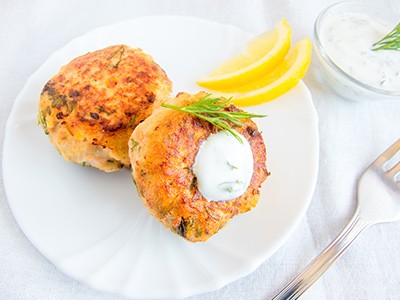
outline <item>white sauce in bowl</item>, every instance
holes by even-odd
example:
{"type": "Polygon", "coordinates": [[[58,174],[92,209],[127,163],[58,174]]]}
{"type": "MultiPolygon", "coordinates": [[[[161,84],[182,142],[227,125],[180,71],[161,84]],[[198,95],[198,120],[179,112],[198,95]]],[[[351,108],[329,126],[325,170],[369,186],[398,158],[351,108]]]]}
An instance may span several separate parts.
{"type": "Polygon", "coordinates": [[[253,157],[251,148],[246,138],[236,132],[243,142],[241,144],[232,134],[222,131],[215,134],[211,134],[201,145],[195,159],[193,167],[193,171],[197,179],[198,188],[203,197],[210,201],[221,201],[233,199],[241,196],[247,189],[250,183],[253,172],[253,157]]]}
{"type": "Polygon", "coordinates": [[[375,51],[371,50],[372,45],[390,32],[393,28],[389,25],[381,23],[367,14],[361,13],[349,13],[333,14],[327,15],[321,27],[320,36],[321,43],[328,55],[337,66],[354,78],[368,85],[389,91],[400,91],[400,52],[393,50],[381,50],[375,51]]]}

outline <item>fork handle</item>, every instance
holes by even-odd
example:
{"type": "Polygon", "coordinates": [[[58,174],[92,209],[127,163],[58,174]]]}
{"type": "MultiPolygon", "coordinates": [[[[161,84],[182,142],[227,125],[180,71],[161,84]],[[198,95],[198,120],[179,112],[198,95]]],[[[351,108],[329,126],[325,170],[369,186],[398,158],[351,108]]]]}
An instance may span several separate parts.
{"type": "Polygon", "coordinates": [[[357,210],[350,222],[334,241],[325,248],[313,261],[309,263],[301,273],[296,277],[280,292],[272,300],[296,299],[302,295],[335,261],[345,252],[356,238],[371,224],[361,219],[357,210]]]}

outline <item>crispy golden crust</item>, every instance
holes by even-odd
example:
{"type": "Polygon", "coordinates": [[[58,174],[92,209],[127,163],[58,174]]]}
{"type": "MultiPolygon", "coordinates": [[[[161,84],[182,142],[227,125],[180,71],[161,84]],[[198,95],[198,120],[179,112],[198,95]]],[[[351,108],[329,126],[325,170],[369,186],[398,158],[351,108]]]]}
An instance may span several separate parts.
{"type": "MultiPolygon", "coordinates": [[[[247,190],[241,197],[227,201],[214,202],[206,200],[197,189],[196,179],[192,171],[193,164],[200,145],[215,129],[212,125],[188,114],[161,107],[137,127],[132,134],[129,144],[133,178],[136,184],[138,191],[151,214],[168,228],[191,242],[205,241],[221,229],[234,216],[248,211],[256,205],[259,197],[259,189],[262,182],[267,178],[268,174],[266,167],[266,149],[261,135],[253,121],[245,120],[245,126],[234,128],[249,141],[254,156],[254,171],[250,185],[247,190]]],[[[193,96],[185,93],[180,93],[173,101],[174,105],[180,106],[197,101],[207,94],[199,93],[193,96]]],[[[232,104],[229,110],[238,110],[232,104]]]]}
{"type": "Polygon", "coordinates": [[[171,91],[172,84],[165,73],[153,60],[150,56],[144,53],[139,49],[133,49],[125,45],[116,45],[77,57],[68,64],[60,69],[60,72],[50,79],[44,87],[40,97],[38,120],[54,145],[67,160],[81,164],[90,165],[105,171],[115,171],[124,166],[130,167],[127,144],[132,131],[137,125],[151,114],[153,109],[168,98],[171,91]]]}

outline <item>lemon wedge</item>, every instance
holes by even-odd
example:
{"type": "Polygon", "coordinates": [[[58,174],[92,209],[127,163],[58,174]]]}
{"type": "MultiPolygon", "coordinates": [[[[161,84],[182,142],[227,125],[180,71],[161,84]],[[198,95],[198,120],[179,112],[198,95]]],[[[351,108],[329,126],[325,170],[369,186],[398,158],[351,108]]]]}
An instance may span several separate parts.
{"type": "Polygon", "coordinates": [[[208,77],[198,80],[197,84],[202,87],[219,90],[228,88],[237,85],[242,85],[247,83],[253,81],[273,69],[282,61],[289,50],[291,41],[291,35],[292,31],[286,19],[282,19],[273,30],[265,32],[251,41],[246,46],[246,53],[242,53],[222,64],[208,77]]]}
{"type": "Polygon", "coordinates": [[[232,98],[232,102],[240,106],[247,106],[259,104],[268,101],[272,100],[284,94],[296,85],[303,78],[306,73],[311,61],[312,47],[310,40],[308,38],[300,41],[292,48],[280,64],[271,72],[248,84],[232,88],[228,88],[221,92],[214,92],[228,98],[232,98]]]}

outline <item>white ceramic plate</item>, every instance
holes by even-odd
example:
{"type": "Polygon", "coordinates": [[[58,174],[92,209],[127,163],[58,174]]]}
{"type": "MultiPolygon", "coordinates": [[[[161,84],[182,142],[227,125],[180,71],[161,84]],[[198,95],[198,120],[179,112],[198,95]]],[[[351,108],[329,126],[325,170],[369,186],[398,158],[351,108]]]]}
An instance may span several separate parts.
{"type": "Polygon", "coordinates": [[[34,245],[63,272],[97,289],[140,298],[183,297],[217,289],[253,271],[283,244],[306,211],[314,190],[318,166],[318,142],[317,119],[310,94],[303,82],[279,99],[247,110],[268,114],[268,118],[256,120],[263,133],[268,153],[268,169],[273,173],[264,184],[258,206],[250,212],[234,218],[230,224],[205,243],[189,243],[163,227],[148,214],[138,197],[128,170],[110,174],[64,161],[49,142],[36,121],[38,97],[46,81],[56,73],[60,67],[79,55],[114,44],[121,43],[144,49],[163,67],[174,83],[174,92],[183,91],[194,92],[200,90],[195,84],[196,79],[209,73],[214,66],[239,51],[252,35],[233,27],[185,17],[158,16],[131,20],[98,29],[73,40],[50,57],[29,80],[17,99],[7,124],[3,161],[4,181],[10,206],[21,228],[34,245]]]}

